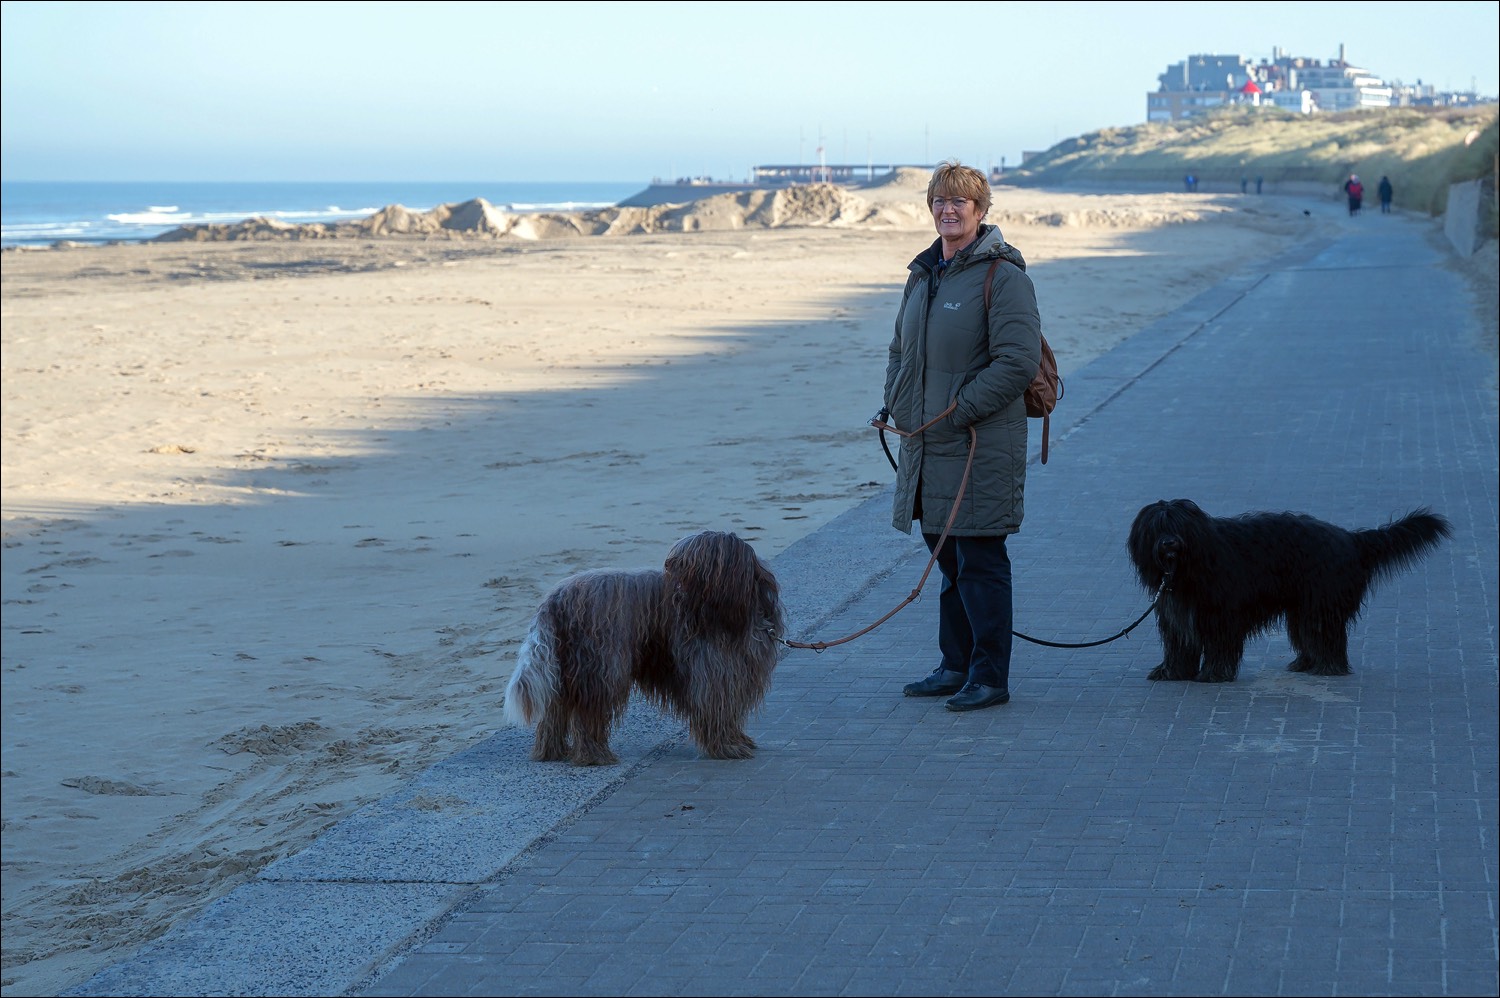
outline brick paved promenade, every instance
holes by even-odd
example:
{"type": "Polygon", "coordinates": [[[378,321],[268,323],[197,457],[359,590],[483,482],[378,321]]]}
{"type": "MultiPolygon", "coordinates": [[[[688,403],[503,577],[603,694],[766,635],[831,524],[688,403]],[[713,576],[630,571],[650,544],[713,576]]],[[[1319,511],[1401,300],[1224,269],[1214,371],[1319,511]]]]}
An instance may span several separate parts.
{"type": "MultiPolygon", "coordinates": [[[[1151,624],[1104,648],[1061,651],[1017,642],[1010,705],[964,715],[900,692],[935,665],[936,588],[871,635],[820,654],[791,651],[752,730],[763,750],[749,763],[706,762],[675,736],[502,867],[439,883],[378,885],[409,899],[414,922],[346,985],[361,995],[1496,995],[1497,989],[1497,363],[1481,347],[1472,302],[1420,225],[1369,215],[1337,240],[1269,261],[1264,274],[1223,284],[1069,378],[1048,467],[1031,466],[1024,531],[1012,541],[1019,631],[1071,642],[1113,634],[1147,605],[1128,568],[1123,539],[1136,509],[1158,498],[1191,497],[1212,514],[1291,508],[1351,527],[1370,527],[1424,504],[1452,519],[1456,535],[1412,570],[1376,589],[1351,637],[1352,677],[1324,678],[1287,673],[1291,652],[1280,631],[1252,641],[1235,685],[1149,683],[1161,647],[1151,624]]],[[[902,600],[919,578],[926,554],[890,528],[884,498],[856,510],[784,555],[788,603],[830,595],[806,568],[873,546],[895,553],[892,569],[798,637],[832,639],[858,629],[902,600]]],[[[170,961],[210,960],[210,925],[170,936],[158,954],[99,977],[85,993],[151,993],[170,961]]],[[[267,892],[333,967],[342,941],[367,929],[267,892]]],[[[247,980],[192,985],[202,994],[336,993],[276,976],[274,959],[247,980]]],[[[347,900],[358,877],[328,877],[319,889],[347,900]]]]}

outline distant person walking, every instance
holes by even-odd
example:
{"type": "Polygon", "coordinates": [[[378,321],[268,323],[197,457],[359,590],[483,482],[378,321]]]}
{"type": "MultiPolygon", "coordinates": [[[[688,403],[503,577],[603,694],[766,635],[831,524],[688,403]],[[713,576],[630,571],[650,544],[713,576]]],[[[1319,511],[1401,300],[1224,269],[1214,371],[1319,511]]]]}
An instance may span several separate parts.
{"type": "Polygon", "coordinates": [[[1393,194],[1393,186],[1387,175],[1382,177],[1378,185],[1378,194],[1381,213],[1386,214],[1390,213],[1393,194]]]}
{"type": "Polygon", "coordinates": [[[1263,177],[1260,175],[1256,175],[1255,182],[1256,191],[1258,195],[1262,193],[1263,177]]]}
{"type": "Polygon", "coordinates": [[[1357,175],[1352,174],[1343,186],[1348,199],[1349,216],[1354,216],[1360,213],[1362,202],[1363,186],[1357,175]]]}
{"type": "Polygon", "coordinates": [[[1241,183],[1241,188],[1242,194],[1248,193],[1248,178],[1242,174],[1241,183]]]}

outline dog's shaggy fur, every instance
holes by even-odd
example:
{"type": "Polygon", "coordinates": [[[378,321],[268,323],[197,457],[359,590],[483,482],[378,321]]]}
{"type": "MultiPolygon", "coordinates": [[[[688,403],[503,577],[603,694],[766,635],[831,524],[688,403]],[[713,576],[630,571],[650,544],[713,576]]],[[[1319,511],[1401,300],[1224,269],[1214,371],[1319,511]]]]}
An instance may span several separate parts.
{"type": "Polygon", "coordinates": [[[1229,518],[1211,517],[1188,499],[1150,503],[1139,511],[1129,532],[1128,551],[1143,586],[1154,593],[1167,581],[1155,607],[1165,658],[1147,677],[1152,680],[1235,681],[1246,641],[1284,618],[1290,643],[1297,654],[1288,670],[1329,676],[1350,674],[1346,638],[1373,582],[1409,567],[1452,531],[1447,520],[1424,507],[1376,529],[1350,530],[1298,513],[1251,513],[1229,518]]]}
{"type": "Polygon", "coordinates": [[[532,621],[507,690],[505,712],[508,720],[537,726],[531,758],[540,761],[570,760],[577,765],[604,765],[618,761],[609,744],[610,731],[624,714],[633,684],[653,702],[686,722],[693,740],[706,757],[736,760],[752,756],[757,745],[743,728],[749,713],[760,705],[770,685],[785,625],[777,580],[746,542],[730,532],[703,532],[683,538],[670,551],[663,570],[587,571],[565,580],[545,598],[532,621]]]}

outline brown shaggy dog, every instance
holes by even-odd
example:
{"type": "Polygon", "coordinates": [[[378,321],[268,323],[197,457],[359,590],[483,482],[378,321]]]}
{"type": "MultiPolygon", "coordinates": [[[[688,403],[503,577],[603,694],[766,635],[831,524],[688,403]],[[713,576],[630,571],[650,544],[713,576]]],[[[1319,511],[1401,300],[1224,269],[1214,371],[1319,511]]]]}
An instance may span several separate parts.
{"type": "Polygon", "coordinates": [[[1284,618],[1289,641],[1297,653],[1288,670],[1326,676],[1348,675],[1347,635],[1373,583],[1411,566],[1452,531],[1447,520],[1424,507],[1378,528],[1351,530],[1298,513],[1259,512],[1224,518],[1210,516],[1188,499],[1150,503],[1138,512],[1126,545],[1143,587],[1162,592],[1155,606],[1165,659],[1147,675],[1149,680],[1235,681],[1246,640],[1284,618]]]}
{"type": "Polygon", "coordinates": [[[604,765],[618,761],[609,746],[610,731],[625,712],[633,684],[653,702],[686,722],[694,742],[710,759],[750,758],[757,746],[743,728],[747,715],[761,703],[770,685],[784,629],[784,614],[775,577],[746,542],[730,532],[703,532],[683,538],[670,551],[663,570],[591,570],[566,579],[546,597],[532,620],[507,689],[505,715],[515,723],[538,724],[531,758],[540,761],[570,760],[577,765],[604,765]]]}

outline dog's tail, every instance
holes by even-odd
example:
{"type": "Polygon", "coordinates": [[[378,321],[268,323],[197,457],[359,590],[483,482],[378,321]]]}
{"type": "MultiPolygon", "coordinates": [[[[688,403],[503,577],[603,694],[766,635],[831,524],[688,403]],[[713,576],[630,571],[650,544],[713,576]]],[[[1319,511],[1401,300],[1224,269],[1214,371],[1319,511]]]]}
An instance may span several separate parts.
{"type": "Polygon", "coordinates": [[[544,604],[534,617],[517,655],[516,666],[506,690],[504,717],[514,724],[532,724],[541,718],[551,700],[558,694],[560,672],[556,650],[556,630],[549,607],[544,604]]]}
{"type": "Polygon", "coordinates": [[[1414,564],[1443,539],[1452,535],[1450,522],[1425,506],[1379,528],[1354,531],[1360,547],[1361,556],[1371,579],[1389,578],[1414,564]]]}

